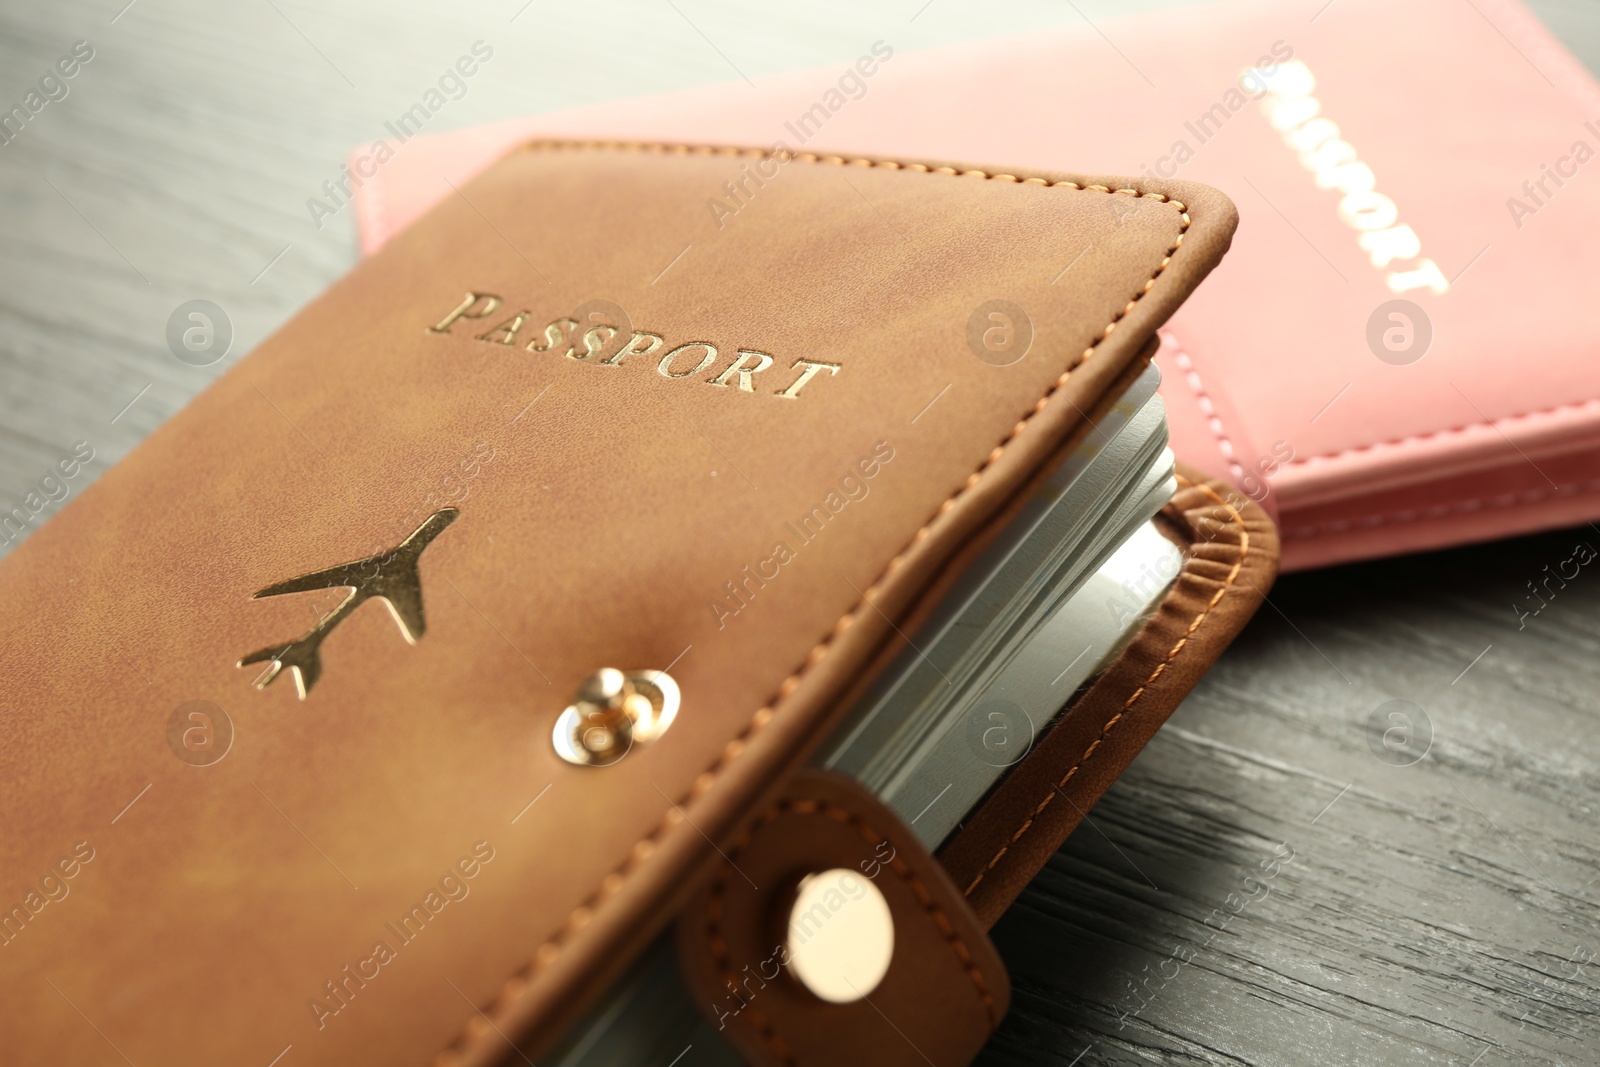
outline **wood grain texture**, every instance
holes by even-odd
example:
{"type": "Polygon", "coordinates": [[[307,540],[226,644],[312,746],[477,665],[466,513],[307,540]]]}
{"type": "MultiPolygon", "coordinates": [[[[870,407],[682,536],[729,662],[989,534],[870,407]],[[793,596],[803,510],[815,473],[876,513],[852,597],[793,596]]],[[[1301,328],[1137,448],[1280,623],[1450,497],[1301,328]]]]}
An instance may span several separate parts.
{"type": "MultiPolygon", "coordinates": [[[[1579,1064],[1600,1062],[1600,882],[1600,571],[1589,566],[1521,630],[1511,605],[1582,539],[1600,546],[1600,530],[1583,530],[1284,579],[1263,613],[995,930],[1016,984],[1013,1012],[983,1058],[983,1064],[1579,1064]],[[1415,766],[1392,766],[1373,752],[1373,711],[1396,698],[1420,705],[1431,724],[1432,746],[1415,766]]],[[[731,0],[622,4],[244,2],[222,6],[182,0],[25,5],[0,6],[0,103],[10,106],[78,38],[92,42],[97,56],[0,156],[0,507],[9,507],[81,439],[97,454],[74,494],[357,259],[348,211],[315,228],[305,206],[354,144],[371,140],[476,39],[491,42],[497,55],[439,121],[440,128],[650,92],[848,61],[877,37],[906,49],[1113,14],[1113,4],[992,6],[952,0],[875,10],[837,0],[756,12],[731,0]],[[236,331],[229,356],[208,368],[175,360],[164,341],[168,315],[192,297],[220,303],[236,331]]],[[[1600,63],[1600,10],[1571,0],[1550,0],[1534,6],[1592,68],[1600,63]]]]}

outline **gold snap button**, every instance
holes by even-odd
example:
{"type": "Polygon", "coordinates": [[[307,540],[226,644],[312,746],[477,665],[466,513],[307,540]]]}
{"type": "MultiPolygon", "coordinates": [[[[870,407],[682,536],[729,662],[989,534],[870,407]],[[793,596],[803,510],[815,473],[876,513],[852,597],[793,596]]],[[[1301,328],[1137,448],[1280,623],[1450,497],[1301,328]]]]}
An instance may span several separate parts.
{"type": "Polygon", "coordinates": [[[856,869],[835,868],[806,876],[798,883],[789,916],[787,934],[788,965],[793,976],[812,994],[825,1001],[838,1004],[851,1003],[870,995],[887,973],[894,948],[894,922],[888,903],[875,884],[856,869]]]}
{"type": "Polygon", "coordinates": [[[677,684],[666,672],[649,670],[625,672],[614,668],[603,668],[588,677],[578,688],[572,703],[558,716],[551,739],[558,755],[572,765],[605,766],[622,759],[635,743],[649,743],[665,733],[675,718],[681,698],[677,684]]]}

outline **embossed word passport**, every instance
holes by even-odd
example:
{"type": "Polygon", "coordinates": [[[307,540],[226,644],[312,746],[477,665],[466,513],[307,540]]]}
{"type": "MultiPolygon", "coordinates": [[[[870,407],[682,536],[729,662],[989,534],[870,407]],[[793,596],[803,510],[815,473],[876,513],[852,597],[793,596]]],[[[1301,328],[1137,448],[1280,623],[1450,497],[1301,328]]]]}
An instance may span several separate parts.
{"type": "MultiPolygon", "coordinates": [[[[1246,0],[1146,13],[1088,28],[1069,12],[1063,29],[875,59],[858,92],[830,96],[842,71],[806,71],[761,81],[759,89],[710,87],[422,138],[352,190],[365,246],[374,247],[512,142],[534,136],[645,136],[784,145],[810,151],[888,151],[1081,167],[1208,182],[1237,200],[1244,219],[1228,263],[1164,330],[1163,387],[1177,457],[1226,480],[1279,515],[1288,569],[1476,541],[1600,518],[1600,322],[1574,295],[1594,278],[1589,236],[1600,201],[1600,86],[1517,0],[1342,0],[1322,8],[1246,0]]],[[[737,175],[702,199],[703,232],[739,229],[759,210],[761,194],[737,175]]]]}
{"type": "Polygon", "coordinates": [[[1224,255],[1237,219],[1228,198],[1197,183],[859,156],[615,142],[520,144],[319,297],[0,564],[0,594],[31,608],[0,617],[7,675],[0,785],[9,828],[0,840],[0,1048],[19,1063],[487,1064],[571,1051],[635,990],[663,990],[714,1035],[701,1051],[765,1063],[968,1063],[1007,1008],[1009,981],[985,932],[1250,617],[1276,572],[1277,536],[1262,509],[1171,459],[1152,357],[1163,324],[1224,255]],[[748,171],[769,172],[759,213],[684,252],[707,195],[748,171]]]}

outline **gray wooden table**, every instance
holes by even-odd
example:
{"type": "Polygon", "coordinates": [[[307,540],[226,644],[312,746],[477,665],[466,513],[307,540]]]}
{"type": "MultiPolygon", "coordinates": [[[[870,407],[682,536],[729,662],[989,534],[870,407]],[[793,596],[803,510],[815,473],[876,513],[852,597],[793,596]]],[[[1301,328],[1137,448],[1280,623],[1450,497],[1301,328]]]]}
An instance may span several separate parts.
{"type": "MultiPolygon", "coordinates": [[[[1122,1064],[1143,1063],[1565,1065],[1600,1063],[1600,817],[1600,579],[1584,574],[1520,631],[1512,608],[1528,581],[1600,532],[1590,528],[1292,578],[995,930],[1015,980],[1014,1008],[983,1063],[1122,1064]],[[1373,740],[1386,729],[1410,729],[1427,754],[1403,767],[1373,740]]],[[[730,0],[559,5],[543,0],[425,6],[416,0],[312,5],[301,0],[121,0],[0,7],[0,101],[9,106],[77,39],[92,43],[95,57],[0,155],[0,505],[18,502],[77,440],[91,442],[97,475],[357,259],[349,213],[313,229],[304,206],[345,157],[477,38],[493,40],[498,61],[449,115],[459,125],[671,88],[845,62],[888,29],[905,49],[1114,15],[1113,4],[1024,2],[997,12],[981,0],[909,0],[875,10],[844,0],[805,3],[759,15],[730,0]],[[172,309],[195,297],[220,303],[234,324],[229,358],[194,369],[171,357],[164,334],[172,309]]],[[[1573,0],[1547,0],[1534,6],[1592,68],[1600,67],[1600,8],[1573,0]]]]}

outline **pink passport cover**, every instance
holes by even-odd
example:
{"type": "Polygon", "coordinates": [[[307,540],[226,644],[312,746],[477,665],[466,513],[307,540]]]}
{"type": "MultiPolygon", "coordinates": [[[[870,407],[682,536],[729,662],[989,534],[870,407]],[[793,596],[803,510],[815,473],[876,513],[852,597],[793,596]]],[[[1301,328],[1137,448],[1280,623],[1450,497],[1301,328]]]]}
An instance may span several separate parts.
{"type": "MultiPolygon", "coordinates": [[[[1163,331],[1162,364],[1174,451],[1189,463],[1232,480],[1277,513],[1286,568],[1301,568],[1497,537],[1600,518],[1600,321],[1588,307],[1600,284],[1589,250],[1600,209],[1600,166],[1577,149],[1600,150],[1600,88],[1528,12],[1510,0],[1337,1],[1310,23],[1301,7],[1251,3],[1178,9],[1101,24],[1113,45],[1087,26],[893,56],[877,62],[862,94],[830,93],[847,66],[689,90],[407,140],[354,191],[363,249],[370,251],[520,141],[540,137],[772,145],[824,154],[926,157],[1199,180],[1230,193],[1243,217],[1231,254],[1163,331]],[[1382,361],[1368,343],[1368,321],[1383,302],[1410,299],[1432,324],[1432,345],[1414,363],[1382,361]],[[1367,164],[1376,198],[1322,187],[1272,119],[1317,145],[1305,122],[1330,119],[1350,149],[1330,148],[1318,165],[1367,164]],[[1300,68],[1280,67],[1270,96],[1229,94],[1277,45],[1315,78],[1308,95],[1300,68]],[[1373,226],[1410,226],[1419,245],[1380,269],[1359,240],[1373,226]],[[1424,285],[1430,259],[1447,288],[1424,285]],[[795,124],[821,102],[823,120],[795,124]]],[[[683,268],[692,269],[693,246],[738,223],[738,213],[714,210],[682,220],[683,268]]],[[[1078,248],[1040,269],[1067,273],[1078,248]]],[[[760,211],[759,190],[739,210],[760,211]]],[[[682,248],[662,248],[663,266],[682,248]]]]}

